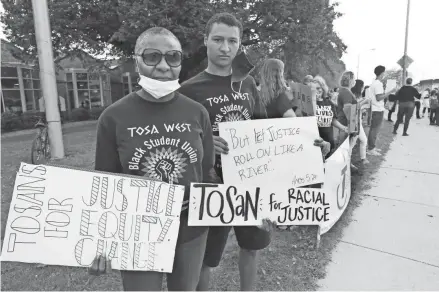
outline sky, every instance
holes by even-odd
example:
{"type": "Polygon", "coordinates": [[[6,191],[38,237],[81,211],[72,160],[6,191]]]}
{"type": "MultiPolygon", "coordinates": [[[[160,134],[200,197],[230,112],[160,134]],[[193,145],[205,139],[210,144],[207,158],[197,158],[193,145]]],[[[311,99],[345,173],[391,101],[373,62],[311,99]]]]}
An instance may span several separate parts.
{"type": "MultiPolygon", "coordinates": [[[[388,69],[396,69],[400,68],[397,62],[404,54],[405,25],[406,21],[407,0],[331,0],[339,3],[338,11],[345,15],[335,21],[335,30],[348,47],[342,59],[348,69],[352,71],[368,85],[374,78],[373,69],[378,65],[383,65],[388,69]],[[358,61],[360,55],[359,70],[357,70],[358,61]]],[[[416,83],[420,80],[439,78],[439,0],[411,0],[408,42],[408,54],[414,61],[407,70],[416,83]]],[[[0,37],[4,37],[1,27],[0,28],[0,37]]],[[[0,13],[4,9],[0,1],[0,13]]]]}
{"type": "MultiPolygon", "coordinates": [[[[358,55],[360,55],[359,78],[369,84],[374,78],[373,70],[378,65],[384,65],[387,69],[400,68],[397,62],[404,54],[405,31],[406,23],[407,0],[335,0],[340,4],[337,9],[343,16],[335,21],[335,30],[348,47],[347,52],[342,58],[348,70],[353,71],[357,76],[358,55]]],[[[411,0],[410,7],[409,27],[407,55],[414,60],[408,69],[415,82],[426,79],[439,78],[439,0],[411,0]]]]}

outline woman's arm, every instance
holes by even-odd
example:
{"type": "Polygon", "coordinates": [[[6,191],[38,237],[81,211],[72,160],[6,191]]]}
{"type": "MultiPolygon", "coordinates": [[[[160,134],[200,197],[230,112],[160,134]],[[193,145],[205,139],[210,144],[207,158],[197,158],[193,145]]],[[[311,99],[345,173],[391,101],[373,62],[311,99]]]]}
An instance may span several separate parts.
{"type": "Polygon", "coordinates": [[[284,111],[283,118],[292,118],[297,117],[293,109],[288,109],[285,113],[284,111]]]}
{"type": "Polygon", "coordinates": [[[344,133],[348,133],[348,127],[341,124],[337,119],[333,119],[332,122],[332,126],[333,126],[341,131],[346,132],[344,133]]]}

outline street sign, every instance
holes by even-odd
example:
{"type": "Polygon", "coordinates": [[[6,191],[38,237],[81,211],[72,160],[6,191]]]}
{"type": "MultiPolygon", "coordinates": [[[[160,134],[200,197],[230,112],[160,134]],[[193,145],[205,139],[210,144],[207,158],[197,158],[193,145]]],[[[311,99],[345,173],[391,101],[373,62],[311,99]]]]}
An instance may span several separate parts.
{"type": "Polygon", "coordinates": [[[406,64],[406,68],[408,68],[414,61],[413,59],[406,55],[402,56],[404,57],[401,57],[397,63],[402,67],[404,67],[404,63],[406,64]]]}

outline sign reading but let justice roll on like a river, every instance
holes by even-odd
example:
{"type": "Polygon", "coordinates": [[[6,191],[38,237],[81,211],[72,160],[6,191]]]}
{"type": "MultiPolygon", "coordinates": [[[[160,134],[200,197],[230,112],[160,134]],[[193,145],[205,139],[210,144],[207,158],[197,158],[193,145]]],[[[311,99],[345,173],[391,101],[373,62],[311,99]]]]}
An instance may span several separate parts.
{"type": "Polygon", "coordinates": [[[97,255],[104,255],[111,260],[112,268],[120,270],[136,270],[166,272],[172,272],[175,249],[179,228],[181,207],[185,187],[129,176],[123,176],[49,166],[22,163],[16,176],[4,240],[1,260],[52,265],[88,267],[97,255]]]}
{"type": "Polygon", "coordinates": [[[224,183],[231,185],[256,185],[261,187],[278,182],[293,187],[298,187],[324,182],[324,168],[322,155],[320,147],[314,146],[314,140],[319,138],[316,117],[300,117],[296,118],[288,118],[224,122],[219,124],[220,136],[228,142],[229,154],[222,154],[222,167],[224,183]]]}

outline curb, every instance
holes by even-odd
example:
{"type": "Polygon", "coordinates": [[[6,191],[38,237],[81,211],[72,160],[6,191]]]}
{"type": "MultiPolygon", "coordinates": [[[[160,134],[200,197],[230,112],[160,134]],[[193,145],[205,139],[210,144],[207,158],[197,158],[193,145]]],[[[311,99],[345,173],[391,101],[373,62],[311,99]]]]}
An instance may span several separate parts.
{"type": "MultiPolygon", "coordinates": [[[[25,129],[27,130],[22,130],[11,132],[3,133],[1,134],[1,138],[15,137],[16,136],[27,135],[36,133],[36,129],[25,129]]],[[[62,129],[66,129],[76,127],[85,125],[96,124],[97,122],[97,120],[90,120],[92,121],[88,121],[70,122],[62,125],[62,129]]]]}

